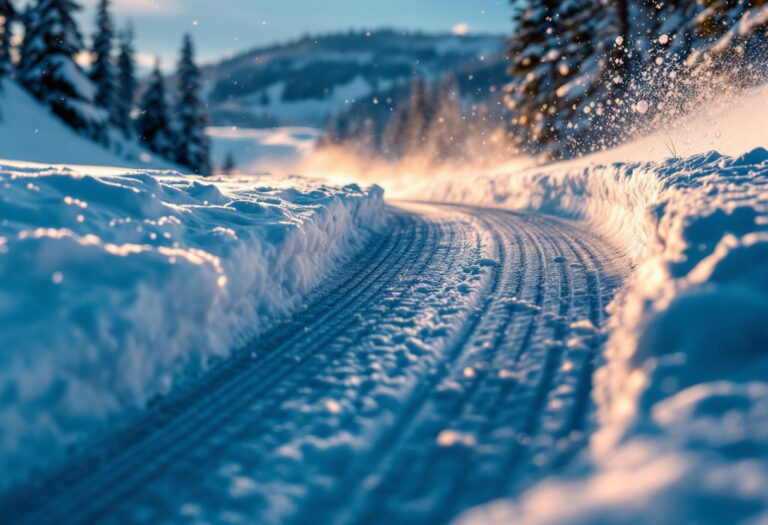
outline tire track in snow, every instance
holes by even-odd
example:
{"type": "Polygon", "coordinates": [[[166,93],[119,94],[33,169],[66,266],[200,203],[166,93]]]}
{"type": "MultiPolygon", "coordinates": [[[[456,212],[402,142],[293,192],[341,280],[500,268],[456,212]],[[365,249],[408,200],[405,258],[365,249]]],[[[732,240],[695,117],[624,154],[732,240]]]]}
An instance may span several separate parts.
{"type": "MultiPolygon", "coordinates": [[[[432,392],[427,392],[418,397],[420,414],[407,422],[399,422],[395,427],[401,432],[399,445],[388,450],[389,456],[379,461],[383,472],[368,474],[368,492],[363,493],[362,501],[355,502],[341,522],[359,523],[411,522],[416,523],[441,522],[446,519],[438,509],[447,508],[453,488],[449,484],[438,482],[442,478],[458,479],[467,471],[459,455],[451,454],[444,462],[446,448],[454,448],[453,444],[468,445],[478,437],[471,425],[461,426],[453,424],[455,417],[464,409],[486,374],[484,366],[498,351],[503,339],[503,335],[514,316],[514,309],[505,301],[516,297],[518,290],[510,280],[502,281],[502,276],[509,276],[521,270],[514,268],[515,262],[504,255],[513,249],[505,249],[503,239],[515,238],[521,251],[533,247],[534,257],[528,258],[535,261],[537,298],[540,303],[543,299],[545,267],[543,249],[537,239],[518,226],[511,230],[508,225],[500,227],[494,217],[483,214],[484,221],[493,233],[499,259],[494,269],[496,280],[474,325],[468,327],[464,337],[456,343],[449,357],[450,366],[432,387],[432,392]],[[458,395],[448,394],[447,403],[443,392],[437,392],[437,386],[440,382],[445,386],[464,384],[458,395]],[[465,357],[478,344],[490,349],[489,353],[465,357]],[[427,516],[420,513],[421,508],[430,508],[427,516]],[[431,505],[421,505],[425,499],[432,499],[431,505]],[[501,334],[488,340],[487,334],[501,334]],[[437,478],[434,484],[431,478],[437,478]]],[[[382,451],[377,451],[377,456],[383,457],[382,451]]],[[[471,214],[475,210],[464,208],[471,214]]]]}
{"type": "Polygon", "coordinates": [[[237,413],[251,399],[257,397],[279,378],[277,369],[285,373],[301,363],[301,356],[319,349],[327,338],[354,321],[353,317],[344,315],[344,311],[354,311],[399,275],[403,268],[424,251],[426,232],[435,227],[411,215],[397,213],[393,219],[395,223],[385,239],[382,256],[374,245],[373,256],[363,261],[355,275],[340,294],[332,286],[321,300],[274,333],[266,335],[255,347],[246,348],[233,358],[224,371],[215,375],[192,391],[172,398],[156,407],[148,418],[137,422],[124,434],[112,439],[105,447],[75,463],[75,469],[68,465],[56,476],[30,489],[24,488],[5,497],[0,505],[0,514],[13,523],[81,523],[95,519],[110,506],[148,479],[158,474],[178,457],[189,449],[189,443],[206,442],[209,432],[237,413]],[[285,355],[281,348],[301,348],[301,354],[285,355]],[[341,325],[323,325],[330,317],[339,320],[341,325]],[[307,339],[307,347],[301,347],[302,340],[307,339]],[[318,328],[309,334],[308,327],[318,328]]]}
{"type": "MultiPolygon", "coordinates": [[[[307,385],[317,381],[340,355],[359,344],[366,331],[353,329],[326,346],[320,359],[303,365],[300,370],[285,379],[277,386],[270,390],[268,397],[258,404],[258,408],[249,407],[250,417],[242,420],[236,429],[228,431],[227,437],[218,439],[218,446],[206,449],[202,458],[195,462],[181,462],[170,475],[182,480],[210,468],[215,469],[215,465],[204,465],[206,458],[211,464],[219,462],[218,455],[237,442],[251,440],[256,436],[269,435],[277,426],[282,415],[281,407],[307,385]]],[[[398,287],[412,286],[415,279],[439,256],[445,257],[450,250],[429,250],[423,248],[436,244],[438,228],[431,228],[425,243],[420,245],[407,278],[408,284],[398,283],[398,287]]],[[[332,399],[329,389],[314,389],[314,399],[306,401],[307,405],[319,402],[324,398],[332,399]]],[[[171,490],[178,495],[180,487],[176,485],[171,489],[150,486],[140,489],[146,496],[154,490],[171,490]]],[[[444,233],[448,237],[447,248],[451,248],[454,235],[453,228],[449,224],[444,233]]],[[[248,467],[255,469],[260,468],[260,462],[254,457],[248,467]]],[[[203,496],[192,492],[186,496],[192,500],[203,496]]],[[[376,315],[364,317],[367,323],[375,322],[376,315]]],[[[165,511],[170,512],[174,510],[166,505],[165,511]]]]}
{"type": "Polygon", "coordinates": [[[347,270],[333,277],[309,301],[306,309],[153,407],[130,426],[97,443],[38,484],[20,488],[0,501],[0,515],[14,523],[178,523],[215,522],[280,523],[444,523],[465,508],[513,492],[550,469],[565,463],[584,441],[594,360],[602,340],[597,330],[604,321],[603,310],[620,275],[614,253],[582,226],[546,216],[455,206],[438,206],[393,212],[390,231],[376,239],[347,270]]]}
{"type": "MultiPolygon", "coordinates": [[[[495,471],[484,484],[472,474],[477,468],[477,455],[474,451],[488,445],[488,434],[504,427],[504,421],[489,417],[480,425],[472,424],[474,419],[488,417],[482,412],[493,405],[483,401],[477,392],[483,392],[489,377],[511,372],[494,362],[504,347],[504,338],[497,337],[489,347],[493,350],[482,355],[481,363],[494,363],[488,371],[472,372],[473,379],[451,407],[429,410],[421,406],[426,414],[400,446],[389,451],[392,459],[382,459],[383,471],[369,476],[372,481],[356,508],[342,511],[341,523],[443,523],[462,509],[504,494],[498,490],[500,480],[516,477],[515,470],[521,469],[523,454],[513,454],[503,469],[495,471]],[[442,414],[449,430],[439,431],[440,427],[429,422],[429,412],[442,414]],[[449,451],[444,450],[446,435],[459,442],[449,451]],[[477,403],[483,408],[473,409],[477,403]],[[462,424],[452,423],[458,419],[462,424]]],[[[517,365],[530,350],[531,338],[542,327],[542,312],[554,319],[551,337],[533,359],[543,364],[537,381],[529,385],[527,398],[520,395],[518,382],[505,382],[514,388],[505,388],[495,400],[498,405],[514,406],[517,402],[525,406],[525,416],[519,425],[520,434],[525,442],[540,433],[541,417],[548,402],[565,350],[564,340],[568,333],[569,312],[574,306],[571,269],[566,263],[577,256],[570,243],[563,241],[567,227],[545,227],[533,217],[527,217],[527,224],[520,223],[525,217],[500,212],[496,215],[483,211],[485,218],[495,230],[505,232],[504,238],[526,238],[519,248],[534,246],[536,270],[535,301],[532,306],[539,311],[527,321],[527,328],[513,364],[517,365]]],[[[470,362],[458,358],[453,375],[460,376],[470,362]]],[[[507,297],[519,297],[521,289],[512,287],[507,297]]],[[[511,315],[501,323],[504,332],[515,316],[511,315]]],[[[589,311],[596,311],[593,294],[589,294],[589,311]]],[[[522,452],[525,448],[514,445],[511,449],[522,452]]],[[[500,303],[506,297],[502,294],[494,299],[500,303]]],[[[499,460],[499,454],[493,454],[495,462],[499,460]]],[[[595,326],[599,326],[599,319],[594,319],[595,326]]],[[[583,315],[584,307],[576,314],[583,315]]]]}

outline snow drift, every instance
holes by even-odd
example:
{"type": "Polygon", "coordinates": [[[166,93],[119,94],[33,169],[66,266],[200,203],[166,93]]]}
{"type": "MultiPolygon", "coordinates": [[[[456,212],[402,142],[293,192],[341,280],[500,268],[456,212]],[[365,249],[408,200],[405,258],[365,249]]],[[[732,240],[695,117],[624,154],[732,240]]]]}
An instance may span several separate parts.
{"type": "Polygon", "coordinates": [[[385,220],[381,188],[331,187],[292,177],[290,185],[245,179],[212,182],[172,174],[135,171],[115,176],[94,176],[64,168],[40,168],[17,164],[0,166],[0,391],[0,482],[8,482],[36,464],[52,460],[69,444],[87,435],[108,419],[144,404],[153,395],[167,391],[183,374],[204,369],[211,357],[222,356],[297,307],[312,288],[343,258],[353,253],[385,220]]]}
{"type": "Polygon", "coordinates": [[[737,158],[710,153],[656,163],[584,165],[580,168],[537,168],[523,173],[465,178],[446,178],[419,193],[437,200],[469,202],[518,209],[531,209],[589,221],[625,250],[635,262],[635,271],[622,297],[613,304],[613,325],[604,360],[595,377],[595,399],[599,419],[588,451],[571,473],[538,485],[514,502],[499,502],[466,514],[459,523],[678,523],[681,515],[696,523],[761,522],[768,519],[768,391],[768,183],[768,151],[759,148],[737,158]]]}

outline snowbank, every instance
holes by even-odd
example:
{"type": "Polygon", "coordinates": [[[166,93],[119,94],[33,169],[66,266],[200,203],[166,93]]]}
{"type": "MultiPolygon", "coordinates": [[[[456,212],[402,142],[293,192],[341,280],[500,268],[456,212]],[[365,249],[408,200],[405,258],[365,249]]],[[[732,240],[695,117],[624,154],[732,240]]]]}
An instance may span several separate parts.
{"type": "Polygon", "coordinates": [[[514,502],[499,502],[471,512],[459,520],[460,524],[515,523],[673,523],[727,523],[768,521],[768,313],[768,152],[760,147],[736,159],[713,153],[655,163],[592,165],[563,170],[558,167],[515,174],[442,181],[431,186],[431,198],[543,211],[590,221],[630,254],[636,266],[623,296],[613,304],[613,328],[604,359],[594,381],[598,424],[588,452],[568,475],[539,484],[514,502]]]}
{"type": "Polygon", "coordinates": [[[288,184],[268,186],[262,181],[244,179],[213,182],[166,173],[133,172],[112,176],[93,176],[63,168],[44,169],[17,164],[0,166],[0,473],[0,482],[6,482],[34,464],[52,459],[68,444],[90,433],[107,419],[144,404],[154,394],[167,391],[182,374],[204,368],[211,357],[223,355],[270,325],[275,318],[290,313],[338,261],[359,249],[371,231],[383,226],[384,214],[382,190],[376,187],[365,190],[357,186],[329,187],[292,177],[288,184]]]}

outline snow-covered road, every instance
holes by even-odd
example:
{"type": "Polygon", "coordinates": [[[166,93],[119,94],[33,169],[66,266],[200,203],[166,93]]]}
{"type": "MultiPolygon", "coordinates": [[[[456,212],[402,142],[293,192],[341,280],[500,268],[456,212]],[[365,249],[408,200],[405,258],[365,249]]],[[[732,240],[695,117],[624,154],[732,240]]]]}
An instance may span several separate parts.
{"type": "Polygon", "coordinates": [[[306,524],[445,523],[465,509],[521,490],[564,464],[581,448],[590,429],[592,375],[604,337],[605,308],[628,271],[626,259],[583,224],[539,214],[443,205],[401,204],[389,210],[389,225],[345,268],[326,281],[297,314],[219,364],[201,379],[179,388],[136,419],[79,451],[53,475],[41,477],[36,484],[17,487],[0,502],[0,513],[8,523],[289,523],[306,524]]]}

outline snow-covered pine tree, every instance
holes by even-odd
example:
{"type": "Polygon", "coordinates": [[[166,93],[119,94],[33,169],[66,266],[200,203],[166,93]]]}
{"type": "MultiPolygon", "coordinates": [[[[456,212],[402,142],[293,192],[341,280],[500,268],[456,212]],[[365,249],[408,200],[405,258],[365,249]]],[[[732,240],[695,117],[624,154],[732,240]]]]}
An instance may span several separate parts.
{"type": "Polygon", "coordinates": [[[100,0],[97,7],[96,24],[96,31],[93,38],[92,61],[90,76],[96,89],[95,102],[98,106],[108,111],[114,121],[116,121],[115,104],[115,76],[112,56],[114,36],[114,30],[110,10],[110,0],[100,0]]]}
{"type": "Polygon", "coordinates": [[[20,80],[28,90],[73,128],[98,141],[106,142],[106,127],[109,117],[108,113],[95,105],[95,90],[91,81],[74,59],[84,49],[83,41],[74,17],[82,7],[74,0],[36,0],[29,8],[24,16],[25,33],[18,70],[20,80]]]}
{"type": "Polygon", "coordinates": [[[542,152],[554,158],[569,156],[589,150],[601,145],[592,139],[599,134],[604,141],[605,133],[595,133],[596,129],[603,129],[606,111],[613,104],[612,95],[622,81],[621,58],[615,54],[614,44],[622,31],[616,15],[617,9],[614,4],[603,0],[532,0],[524,5],[515,2],[517,31],[510,40],[509,49],[511,83],[507,87],[507,105],[512,113],[512,121],[519,147],[534,153],[542,152]]]}
{"type": "Polygon", "coordinates": [[[617,9],[619,26],[626,29],[628,37],[622,39],[621,51],[624,57],[623,78],[620,95],[623,110],[614,119],[622,126],[628,125],[630,129],[622,128],[622,134],[631,134],[631,128],[645,126],[659,115],[673,116],[696,98],[697,85],[685,73],[685,62],[691,50],[691,40],[687,22],[694,18],[699,8],[697,0],[627,0],[626,9],[617,9]]]}
{"type": "Polygon", "coordinates": [[[380,149],[385,158],[391,159],[397,159],[405,154],[406,146],[405,139],[407,135],[409,119],[408,105],[403,101],[398,101],[392,109],[392,114],[382,134],[380,149]]]}
{"type": "Polygon", "coordinates": [[[749,83],[764,81],[764,71],[768,46],[768,20],[765,15],[767,0],[700,0],[701,11],[690,23],[692,52],[688,59],[688,66],[694,73],[719,70],[740,73],[733,76],[731,80],[749,83]],[[753,73],[754,78],[749,78],[748,72],[752,73],[753,69],[744,67],[756,63],[761,67],[753,73]]]}
{"type": "Polygon", "coordinates": [[[6,77],[11,73],[12,67],[11,47],[12,33],[12,23],[17,19],[17,13],[11,1],[12,0],[0,0],[0,78],[6,77]]]}
{"type": "Polygon", "coordinates": [[[610,56],[614,67],[618,75],[618,80],[622,82],[626,80],[629,64],[630,56],[628,51],[630,39],[630,2],[633,0],[613,0],[614,8],[616,33],[610,56]]]}
{"type": "Polygon", "coordinates": [[[454,76],[449,74],[443,79],[437,92],[435,104],[435,118],[430,135],[432,157],[438,162],[461,158],[464,154],[465,136],[467,129],[467,123],[463,113],[460,95],[459,87],[454,76]]]}
{"type": "Polygon", "coordinates": [[[319,140],[319,145],[336,144],[340,144],[348,138],[346,134],[347,129],[346,122],[346,114],[342,112],[329,119],[325,126],[324,132],[319,140]]]}
{"type": "Polygon", "coordinates": [[[140,140],[152,151],[168,158],[173,158],[174,144],[166,98],[165,80],[160,69],[159,59],[150,76],[148,84],[140,103],[140,110],[136,124],[136,129],[140,140]]]}
{"type": "Polygon", "coordinates": [[[511,78],[510,82],[506,87],[506,103],[512,115],[511,125],[514,129],[518,146],[539,151],[547,144],[556,143],[558,138],[555,133],[554,110],[550,105],[557,73],[555,61],[549,59],[549,51],[557,52],[558,43],[556,39],[554,19],[557,4],[556,0],[530,0],[526,2],[513,2],[514,9],[515,34],[509,40],[508,54],[510,65],[508,72],[511,78]]]}
{"type": "Polygon", "coordinates": [[[657,0],[635,0],[630,3],[629,16],[630,40],[628,44],[633,57],[632,64],[633,76],[640,74],[657,65],[658,59],[667,64],[682,63],[690,52],[690,37],[688,29],[688,21],[694,18],[698,9],[696,0],[668,0],[661,2],[657,0]]]}
{"type": "Polygon", "coordinates": [[[419,75],[415,75],[412,82],[410,94],[410,101],[408,109],[408,121],[404,144],[406,153],[421,153],[424,149],[432,122],[434,114],[434,102],[432,99],[432,95],[423,78],[419,75]]]}
{"type": "Polygon", "coordinates": [[[611,97],[621,84],[621,66],[615,62],[613,48],[619,31],[614,4],[600,0],[565,0],[558,5],[555,11],[555,39],[557,46],[549,50],[547,58],[556,63],[557,74],[546,101],[549,113],[555,117],[553,124],[558,146],[554,150],[556,156],[568,157],[603,147],[611,138],[610,130],[604,129],[606,116],[614,102],[611,97]]]}
{"type": "Polygon", "coordinates": [[[373,158],[378,153],[376,131],[373,119],[369,116],[365,116],[365,111],[358,111],[354,116],[348,128],[348,139],[357,155],[363,158],[373,158]]]}
{"type": "Polygon", "coordinates": [[[134,37],[132,28],[130,25],[120,34],[119,51],[117,62],[117,90],[115,100],[115,123],[122,130],[126,137],[131,137],[135,131],[132,116],[135,102],[137,85],[133,41],[134,37]]]}
{"type": "Polygon", "coordinates": [[[175,116],[176,132],[175,159],[178,163],[188,167],[197,175],[210,175],[209,142],[205,132],[207,119],[204,102],[201,97],[201,73],[194,60],[194,50],[191,35],[185,35],[178,67],[177,76],[178,86],[175,116]]]}

